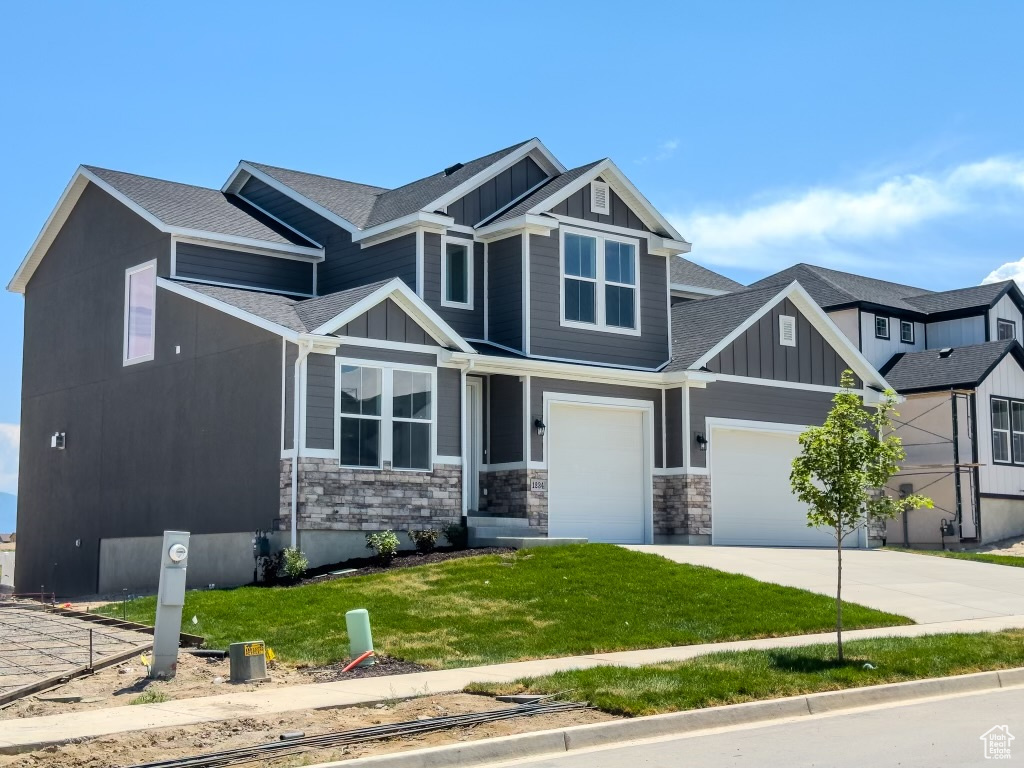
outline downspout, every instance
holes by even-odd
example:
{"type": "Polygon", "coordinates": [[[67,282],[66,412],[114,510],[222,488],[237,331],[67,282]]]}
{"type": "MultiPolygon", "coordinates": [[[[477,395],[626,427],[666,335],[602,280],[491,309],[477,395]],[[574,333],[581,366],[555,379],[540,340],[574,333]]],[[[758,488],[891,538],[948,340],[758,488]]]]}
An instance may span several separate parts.
{"type": "Polygon", "coordinates": [[[462,513],[464,518],[468,515],[469,507],[469,501],[467,495],[469,458],[468,453],[468,432],[467,417],[468,413],[467,390],[467,375],[473,369],[475,361],[470,358],[460,372],[462,413],[461,411],[461,440],[462,500],[462,513]]]}
{"type": "Polygon", "coordinates": [[[311,342],[297,341],[298,353],[295,363],[293,394],[293,452],[292,465],[290,546],[297,549],[298,464],[300,455],[300,449],[303,442],[301,413],[304,394],[301,390],[303,366],[312,349],[311,342]]]}

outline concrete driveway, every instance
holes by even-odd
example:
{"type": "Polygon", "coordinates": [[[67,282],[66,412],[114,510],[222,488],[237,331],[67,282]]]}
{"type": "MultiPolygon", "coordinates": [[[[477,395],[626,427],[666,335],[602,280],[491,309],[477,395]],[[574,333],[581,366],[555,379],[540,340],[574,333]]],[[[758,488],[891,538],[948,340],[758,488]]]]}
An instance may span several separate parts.
{"type": "MultiPolygon", "coordinates": [[[[919,623],[926,623],[1024,615],[1024,568],[1019,568],[930,556],[878,550],[843,550],[843,600],[908,617],[919,623]]],[[[762,581],[805,589],[835,597],[836,555],[835,550],[740,547],[676,546],[645,545],[628,548],[660,555],[676,562],[707,566],[724,571],[743,574],[762,581]]]]}

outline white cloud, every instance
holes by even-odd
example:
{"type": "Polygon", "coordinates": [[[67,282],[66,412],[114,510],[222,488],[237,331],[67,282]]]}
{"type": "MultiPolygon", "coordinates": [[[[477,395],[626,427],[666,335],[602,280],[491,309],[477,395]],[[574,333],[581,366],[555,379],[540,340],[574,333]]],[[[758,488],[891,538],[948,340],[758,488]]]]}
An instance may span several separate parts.
{"type": "Polygon", "coordinates": [[[20,425],[14,424],[0,423],[0,492],[17,493],[17,485],[20,435],[20,425]]]}
{"type": "Polygon", "coordinates": [[[738,211],[698,211],[668,217],[692,244],[694,257],[713,264],[773,269],[787,266],[806,257],[820,263],[856,263],[862,259],[857,254],[870,244],[899,237],[924,224],[978,210],[991,214],[1019,210],[1024,200],[1024,159],[997,157],[959,166],[936,174],[903,174],[891,176],[868,188],[817,187],[738,211]],[[1013,194],[1013,205],[1001,207],[998,195],[1013,194]]]}
{"type": "Polygon", "coordinates": [[[636,160],[636,164],[645,164],[652,161],[657,162],[662,162],[672,157],[681,145],[678,139],[669,139],[658,144],[654,155],[646,155],[636,160]]]}
{"type": "Polygon", "coordinates": [[[1005,281],[1011,279],[1015,280],[1024,288],[1024,258],[1017,261],[1006,263],[994,270],[987,276],[983,279],[982,284],[1005,281]]]}

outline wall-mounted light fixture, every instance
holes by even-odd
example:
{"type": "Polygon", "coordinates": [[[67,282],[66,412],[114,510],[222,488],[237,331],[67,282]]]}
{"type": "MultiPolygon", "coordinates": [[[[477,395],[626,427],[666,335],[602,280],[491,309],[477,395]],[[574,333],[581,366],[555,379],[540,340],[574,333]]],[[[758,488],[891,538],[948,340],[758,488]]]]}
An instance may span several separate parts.
{"type": "Polygon", "coordinates": [[[706,452],[708,447],[709,442],[704,433],[696,433],[694,439],[697,444],[700,451],[706,452]]]}
{"type": "Polygon", "coordinates": [[[56,432],[51,437],[51,448],[62,450],[66,447],[66,436],[64,432],[56,432]]]}
{"type": "Polygon", "coordinates": [[[542,438],[546,432],[546,426],[544,422],[540,418],[536,418],[534,422],[534,426],[538,435],[542,438]]]}

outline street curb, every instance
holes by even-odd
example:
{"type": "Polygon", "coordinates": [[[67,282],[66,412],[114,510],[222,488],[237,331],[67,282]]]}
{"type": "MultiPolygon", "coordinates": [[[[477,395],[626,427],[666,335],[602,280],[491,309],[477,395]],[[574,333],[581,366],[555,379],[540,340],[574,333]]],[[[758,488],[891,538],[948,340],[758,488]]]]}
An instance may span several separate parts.
{"type": "Polygon", "coordinates": [[[677,735],[703,730],[819,714],[882,704],[888,704],[944,695],[973,693],[1024,685],[1024,667],[958,676],[894,683],[739,704],[549,730],[385,755],[315,764],[308,768],[443,768],[450,766],[474,766],[529,757],[552,756],[557,754],[629,741],[677,735]]]}

